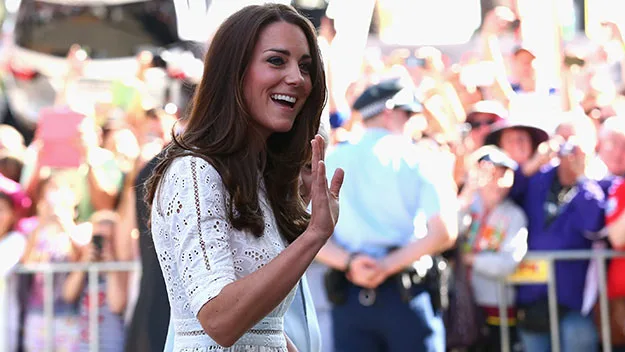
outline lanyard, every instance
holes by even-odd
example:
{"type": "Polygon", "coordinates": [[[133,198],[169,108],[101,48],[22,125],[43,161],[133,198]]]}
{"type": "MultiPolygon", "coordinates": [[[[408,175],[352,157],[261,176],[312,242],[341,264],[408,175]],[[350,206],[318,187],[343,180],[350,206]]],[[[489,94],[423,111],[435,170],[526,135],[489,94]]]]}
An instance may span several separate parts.
{"type": "Polygon", "coordinates": [[[557,176],[555,176],[553,181],[547,194],[547,198],[543,206],[545,217],[545,228],[549,227],[561,213],[564,208],[573,198],[576,193],[575,187],[571,186],[563,186],[560,182],[557,176]]]}

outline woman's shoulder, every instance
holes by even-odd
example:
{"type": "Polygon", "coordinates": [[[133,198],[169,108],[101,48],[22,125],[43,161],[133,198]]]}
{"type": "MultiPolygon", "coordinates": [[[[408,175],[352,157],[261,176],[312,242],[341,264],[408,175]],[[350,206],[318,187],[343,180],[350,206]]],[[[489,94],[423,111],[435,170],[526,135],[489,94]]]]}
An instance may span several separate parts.
{"type": "Polygon", "coordinates": [[[166,213],[164,207],[178,207],[182,208],[183,204],[200,204],[213,203],[218,199],[220,204],[226,199],[227,195],[221,176],[215,167],[207,160],[201,156],[191,155],[186,155],[173,158],[163,175],[158,187],[155,199],[157,201],[152,204],[153,210],[156,209],[158,214],[162,215],[166,213]]]}
{"type": "Polygon", "coordinates": [[[226,193],[222,177],[215,167],[206,159],[200,156],[192,155],[176,156],[167,168],[160,183],[158,193],[165,199],[173,199],[177,197],[190,197],[192,200],[198,197],[203,200],[209,199],[215,199],[214,196],[224,196],[226,193]]]}
{"type": "Polygon", "coordinates": [[[170,176],[185,178],[203,178],[208,177],[214,181],[223,182],[220,174],[214,166],[205,158],[195,155],[183,155],[185,156],[180,156],[173,159],[167,171],[167,175],[170,176]]]}

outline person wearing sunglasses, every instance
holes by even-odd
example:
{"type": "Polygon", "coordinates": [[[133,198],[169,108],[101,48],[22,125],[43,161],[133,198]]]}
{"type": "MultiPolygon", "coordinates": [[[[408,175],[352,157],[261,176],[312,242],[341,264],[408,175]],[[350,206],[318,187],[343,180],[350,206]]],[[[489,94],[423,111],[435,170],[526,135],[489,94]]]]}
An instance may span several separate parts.
{"type": "Polygon", "coordinates": [[[507,118],[507,111],[502,104],[497,101],[491,100],[484,100],[478,102],[471,107],[467,114],[466,122],[470,129],[467,142],[470,150],[476,150],[484,145],[486,137],[491,131],[494,124],[507,118]]]}

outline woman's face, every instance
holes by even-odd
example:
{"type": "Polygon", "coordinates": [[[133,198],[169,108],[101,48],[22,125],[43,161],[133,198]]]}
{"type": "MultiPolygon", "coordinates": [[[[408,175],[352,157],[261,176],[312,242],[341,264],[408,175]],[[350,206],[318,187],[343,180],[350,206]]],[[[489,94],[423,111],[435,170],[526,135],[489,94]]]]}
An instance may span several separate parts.
{"type": "Polygon", "coordinates": [[[500,144],[502,150],[508,154],[511,158],[519,164],[522,164],[529,160],[533,153],[532,139],[528,131],[516,128],[510,128],[502,131],[499,144],[500,144]]]}
{"type": "Polygon", "coordinates": [[[492,126],[496,121],[496,116],[489,114],[481,113],[477,113],[472,116],[469,122],[471,126],[471,131],[469,132],[469,136],[472,140],[476,148],[483,147],[486,136],[491,132],[492,126]]]}
{"type": "Polygon", "coordinates": [[[64,218],[74,219],[76,209],[75,208],[77,204],[76,196],[69,186],[60,184],[54,180],[50,180],[43,189],[43,193],[38,205],[39,215],[46,216],[55,215],[64,218]]]}
{"type": "Polygon", "coordinates": [[[312,82],[310,74],[313,63],[305,34],[298,26],[285,22],[277,22],[269,25],[261,32],[248,66],[244,81],[244,98],[253,120],[267,137],[275,132],[288,132],[292,127],[295,119],[301,110],[312,89],[312,82]]]}

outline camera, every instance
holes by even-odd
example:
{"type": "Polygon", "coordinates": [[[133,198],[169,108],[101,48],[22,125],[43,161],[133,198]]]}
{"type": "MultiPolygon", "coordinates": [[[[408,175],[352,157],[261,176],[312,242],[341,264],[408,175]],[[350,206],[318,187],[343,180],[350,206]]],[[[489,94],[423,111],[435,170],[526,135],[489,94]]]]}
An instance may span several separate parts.
{"type": "Polygon", "coordinates": [[[561,145],[559,151],[559,156],[567,156],[573,154],[574,150],[575,150],[576,146],[575,144],[570,142],[571,141],[567,141],[561,145]]]}
{"type": "Polygon", "coordinates": [[[92,238],[92,242],[98,255],[99,255],[102,253],[104,242],[104,235],[100,234],[93,234],[92,238]]]}

